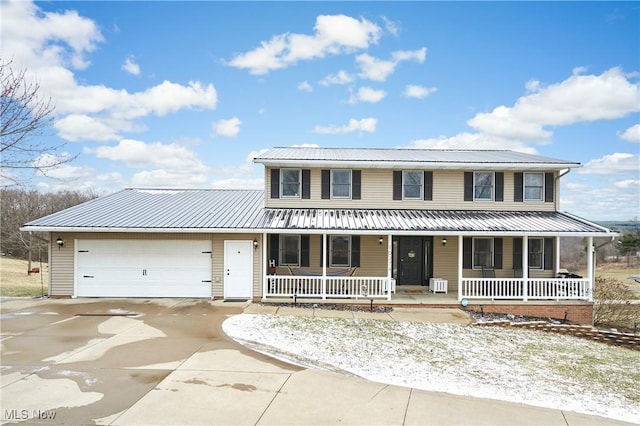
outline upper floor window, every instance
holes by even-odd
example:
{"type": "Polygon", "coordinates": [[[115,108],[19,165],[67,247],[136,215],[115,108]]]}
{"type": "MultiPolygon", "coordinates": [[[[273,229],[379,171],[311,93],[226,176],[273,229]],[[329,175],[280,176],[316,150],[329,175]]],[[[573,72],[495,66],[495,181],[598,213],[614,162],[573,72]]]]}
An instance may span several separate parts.
{"type": "Polygon", "coordinates": [[[534,269],[543,269],[544,249],[544,239],[540,238],[528,238],[528,264],[529,268],[534,269]]]}
{"type": "Polygon", "coordinates": [[[331,170],[331,194],[332,198],[351,198],[351,181],[352,175],[351,170],[331,170]]]}
{"type": "Polygon", "coordinates": [[[300,235],[280,235],[279,248],[279,265],[300,266],[300,235]]]}
{"type": "Polygon", "coordinates": [[[493,238],[473,238],[473,268],[493,267],[493,238]]]}
{"type": "Polygon", "coordinates": [[[474,201],[480,200],[493,201],[494,183],[494,172],[474,172],[474,201]]]}
{"type": "Polygon", "coordinates": [[[281,181],[281,193],[283,198],[300,198],[301,190],[301,173],[300,169],[282,169],[280,173],[281,181]]]}
{"type": "Polygon", "coordinates": [[[330,267],[349,267],[351,263],[350,255],[351,251],[351,237],[348,235],[332,235],[330,239],[330,267]]]}
{"type": "Polygon", "coordinates": [[[544,192],[544,173],[524,173],[524,201],[542,201],[544,192]]]}
{"type": "Polygon", "coordinates": [[[403,187],[403,199],[415,199],[419,200],[422,199],[423,189],[423,171],[403,171],[402,177],[403,187]]]}

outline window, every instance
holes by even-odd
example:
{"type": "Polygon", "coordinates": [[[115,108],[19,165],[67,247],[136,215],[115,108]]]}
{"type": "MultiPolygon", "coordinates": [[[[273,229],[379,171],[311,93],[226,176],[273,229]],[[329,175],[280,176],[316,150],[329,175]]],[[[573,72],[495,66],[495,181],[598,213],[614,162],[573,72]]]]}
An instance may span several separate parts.
{"type": "Polygon", "coordinates": [[[494,177],[494,172],[474,172],[474,201],[479,200],[493,201],[494,177]]]}
{"type": "Polygon", "coordinates": [[[300,235],[280,235],[279,248],[280,246],[280,260],[279,265],[300,266],[300,235]]]}
{"type": "Polygon", "coordinates": [[[351,198],[351,170],[331,170],[331,194],[332,198],[351,198]]]}
{"type": "Polygon", "coordinates": [[[473,238],[473,268],[492,267],[493,265],[493,239],[489,238],[473,238]]]}
{"type": "Polygon", "coordinates": [[[544,177],[544,173],[524,173],[524,201],[543,201],[544,177]]]}
{"type": "Polygon", "coordinates": [[[299,169],[281,169],[281,193],[283,198],[300,198],[301,190],[300,174],[301,174],[299,169]]]}
{"type": "Polygon", "coordinates": [[[423,172],[419,171],[403,171],[403,199],[414,199],[421,200],[422,198],[423,172]]]}
{"type": "Polygon", "coordinates": [[[349,267],[351,263],[350,264],[351,241],[351,237],[347,235],[333,235],[330,239],[330,267],[349,267]]]}
{"type": "Polygon", "coordinates": [[[528,264],[529,268],[534,269],[543,269],[544,240],[541,238],[529,238],[528,241],[528,264]]]}

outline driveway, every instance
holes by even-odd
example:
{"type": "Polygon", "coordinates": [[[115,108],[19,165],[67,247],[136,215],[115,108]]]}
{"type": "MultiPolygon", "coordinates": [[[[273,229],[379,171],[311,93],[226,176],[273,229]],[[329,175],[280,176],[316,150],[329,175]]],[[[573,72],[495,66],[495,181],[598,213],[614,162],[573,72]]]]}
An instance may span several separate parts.
{"type": "Polygon", "coordinates": [[[85,424],[266,424],[549,424],[623,424],[611,420],[523,405],[434,393],[376,383],[328,372],[303,369],[249,350],[229,339],[220,330],[225,317],[243,312],[247,304],[177,299],[77,299],[69,300],[5,299],[0,302],[2,346],[0,395],[2,423],[85,424]]]}

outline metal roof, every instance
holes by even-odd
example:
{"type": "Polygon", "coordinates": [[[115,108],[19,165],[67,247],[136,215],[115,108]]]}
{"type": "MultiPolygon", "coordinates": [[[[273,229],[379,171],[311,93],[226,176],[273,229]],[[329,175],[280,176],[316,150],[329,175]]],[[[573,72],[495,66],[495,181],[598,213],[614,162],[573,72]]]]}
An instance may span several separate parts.
{"type": "Polygon", "coordinates": [[[326,232],[375,234],[384,232],[402,234],[416,233],[461,234],[544,235],[601,236],[613,236],[617,234],[599,225],[565,213],[551,212],[424,210],[342,209],[326,209],[264,208],[264,192],[260,190],[162,190],[126,189],[24,224],[23,231],[94,232],[234,232],[322,233],[326,232]]]}
{"type": "Polygon", "coordinates": [[[489,167],[501,169],[544,169],[548,170],[581,167],[580,163],[562,160],[508,150],[461,150],[397,149],[353,148],[276,147],[256,156],[253,162],[262,163],[268,166],[283,167],[297,165],[329,165],[349,167],[384,167],[388,168],[407,167],[452,168],[464,169],[468,168],[489,167]]]}

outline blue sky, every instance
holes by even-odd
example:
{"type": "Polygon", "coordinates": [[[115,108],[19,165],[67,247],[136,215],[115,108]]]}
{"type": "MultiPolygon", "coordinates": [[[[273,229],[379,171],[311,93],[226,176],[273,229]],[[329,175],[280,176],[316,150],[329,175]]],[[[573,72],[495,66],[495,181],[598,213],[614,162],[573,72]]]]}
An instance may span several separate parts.
{"type": "Polygon", "coordinates": [[[640,4],[634,2],[109,2],[2,2],[2,56],[13,58],[14,66],[25,67],[57,105],[49,142],[66,143],[56,155],[78,155],[77,159],[49,173],[56,179],[34,178],[29,184],[44,191],[71,188],[111,192],[127,187],[262,188],[263,166],[252,164],[251,157],[268,147],[310,144],[325,147],[416,147],[425,148],[512,149],[584,164],[561,179],[561,209],[592,220],[628,220],[640,216],[640,4]]]}

